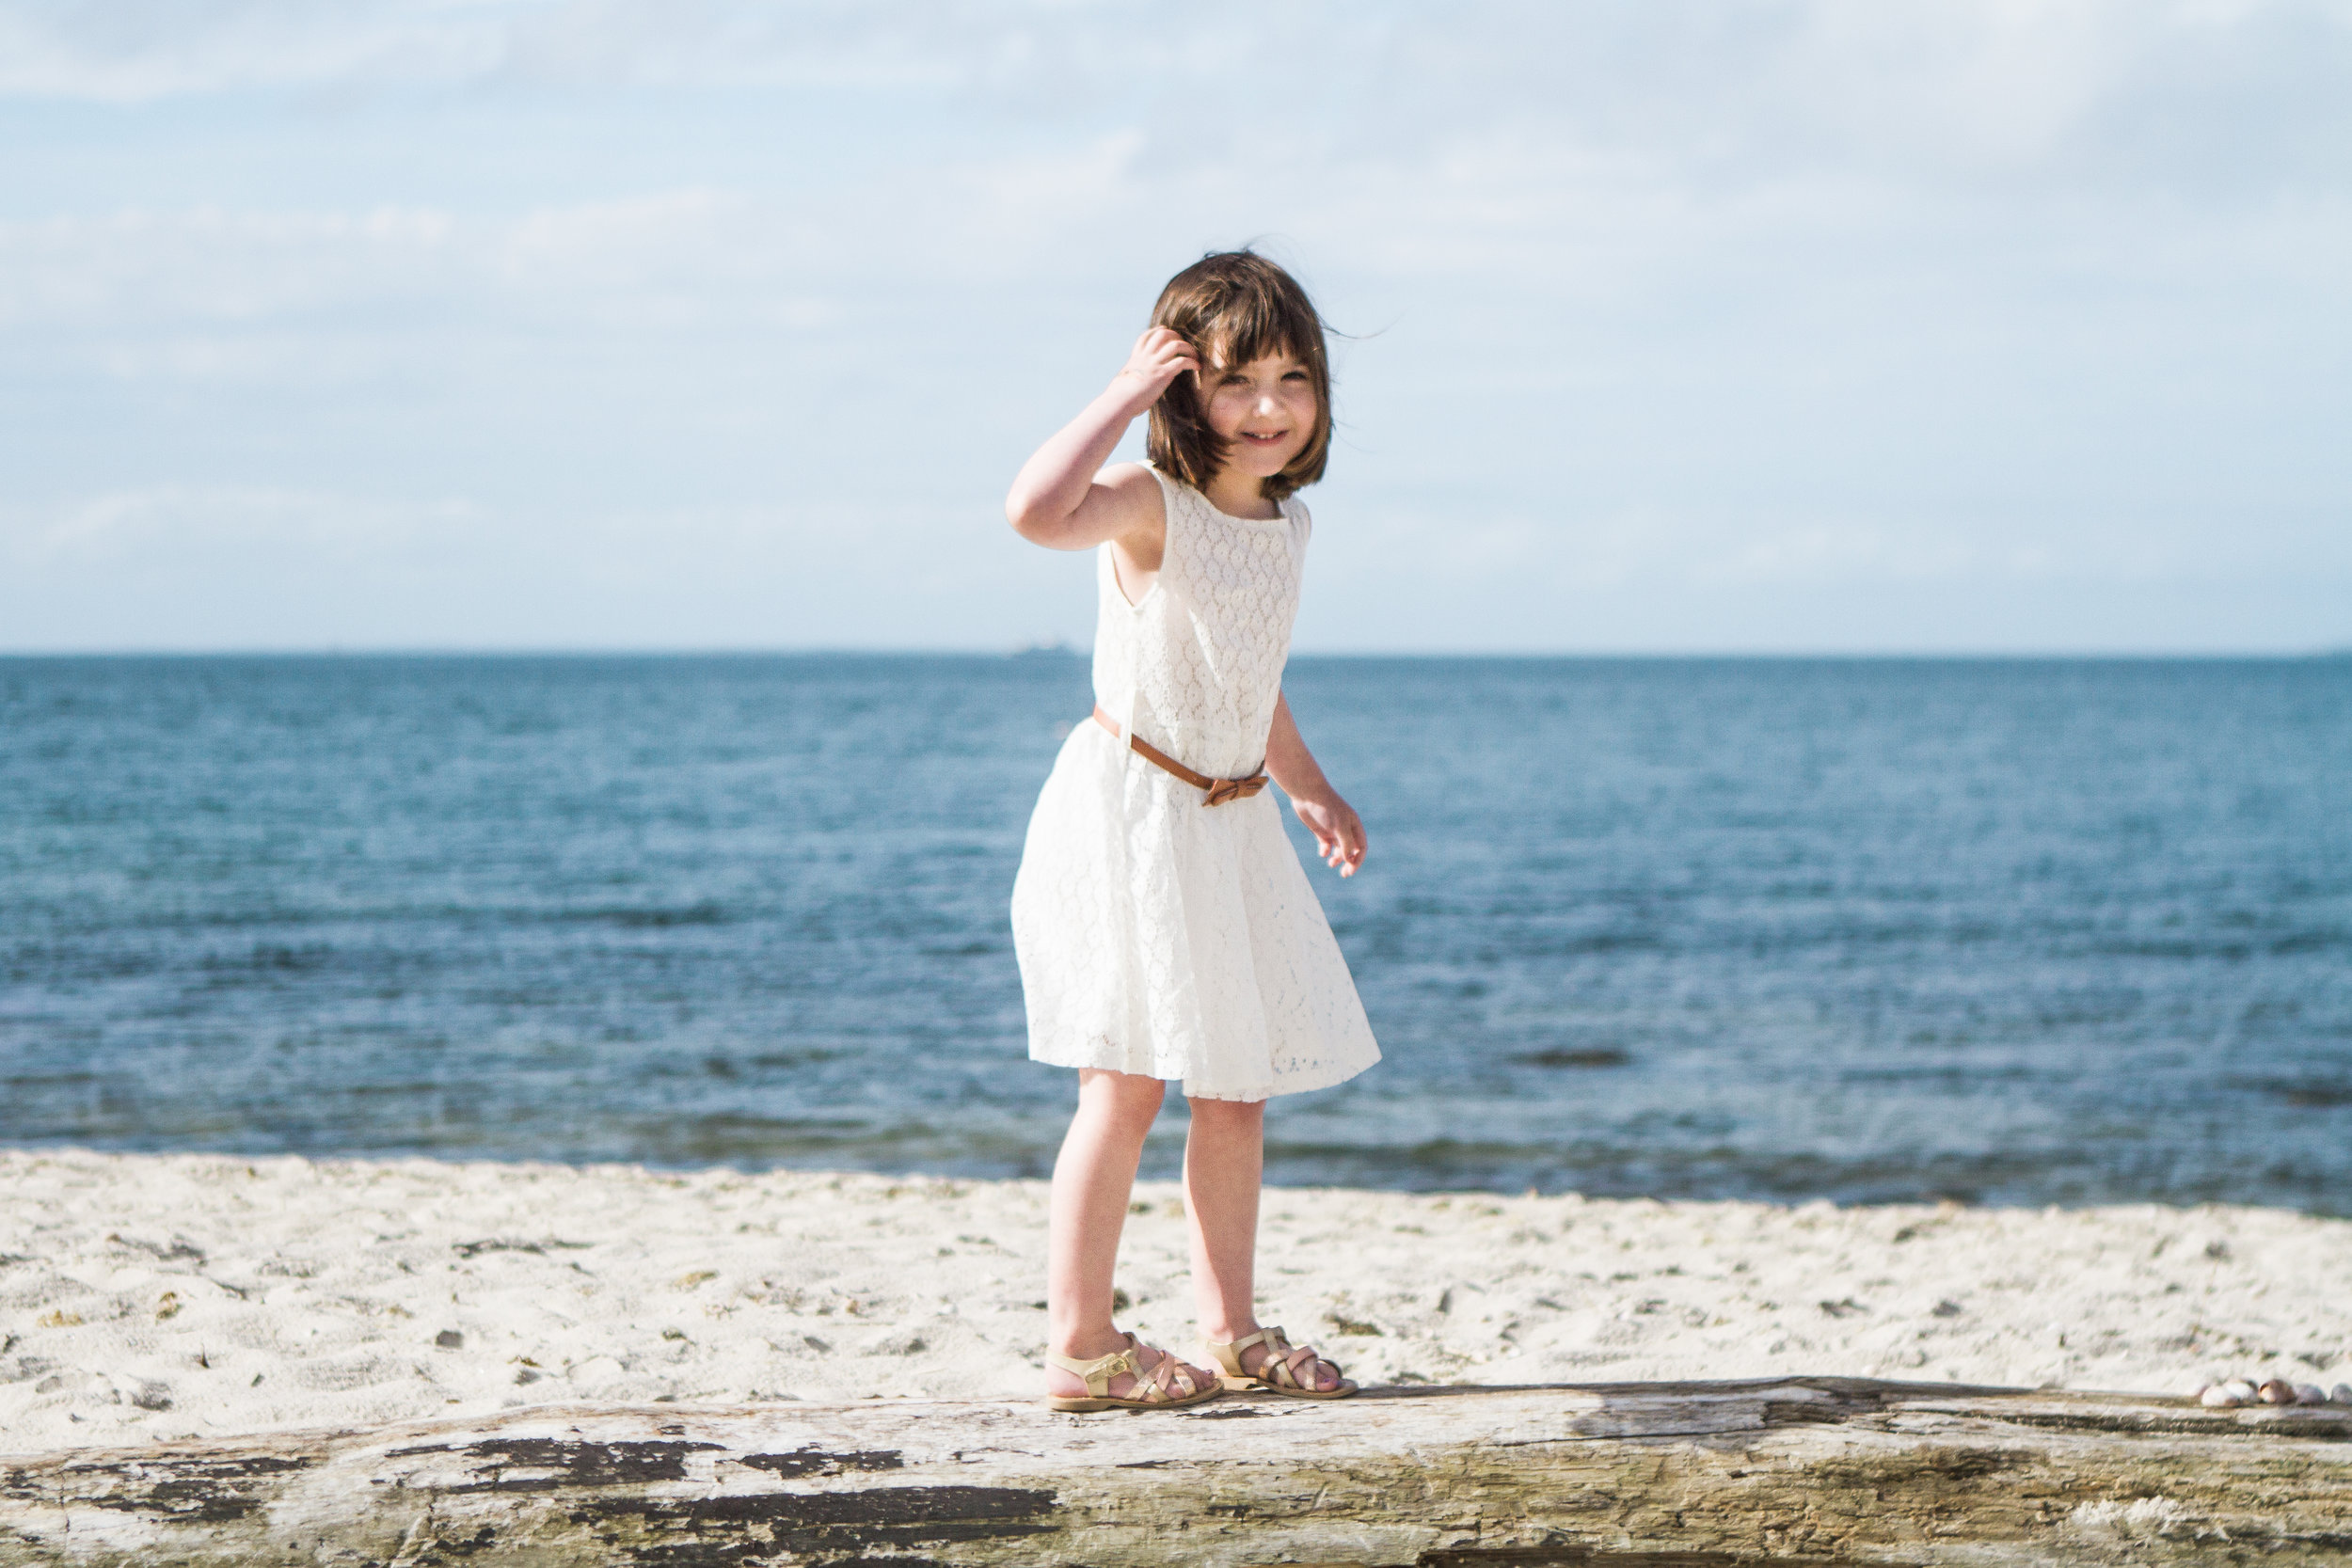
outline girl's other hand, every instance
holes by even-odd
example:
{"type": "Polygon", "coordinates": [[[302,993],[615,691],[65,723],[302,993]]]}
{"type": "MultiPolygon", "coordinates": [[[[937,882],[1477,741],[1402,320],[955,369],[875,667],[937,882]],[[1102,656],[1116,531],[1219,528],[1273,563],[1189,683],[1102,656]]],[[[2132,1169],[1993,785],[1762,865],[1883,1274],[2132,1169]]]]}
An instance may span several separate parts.
{"type": "Polygon", "coordinates": [[[1132,417],[1152,407],[1180,374],[1200,370],[1198,356],[1190,344],[1177,333],[1162,325],[1147,329],[1136,341],[1129,360],[1113,381],[1128,391],[1132,417]]]}
{"type": "Polygon", "coordinates": [[[1334,794],[1319,798],[1293,798],[1293,809],[1315,838],[1319,857],[1344,878],[1352,876],[1361,863],[1366,850],[1366,833],[1360,818],[1351,806],[1334,794]]]}

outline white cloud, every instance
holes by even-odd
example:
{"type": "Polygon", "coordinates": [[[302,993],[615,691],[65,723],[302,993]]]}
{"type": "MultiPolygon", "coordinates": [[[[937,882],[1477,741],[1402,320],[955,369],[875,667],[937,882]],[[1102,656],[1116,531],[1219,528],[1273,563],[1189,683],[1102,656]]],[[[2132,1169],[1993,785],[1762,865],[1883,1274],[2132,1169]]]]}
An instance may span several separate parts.
{"type": "Polygon", "coordinates": [[[1433,8],[1318,0],[1274,8],[1232,0],[1175,14],[1057,0],[767,6],[668,0],[347,0],[333,7],[278,0],[8,0],[0,6],[0,95],[120,103],[254,91],[575,87],[675,89],[847,87],[925,109],[947,104],[1019,119],[1149,125],[1225,156],[1239,138],[1291,156],[1306,142],[1379,147],[1443,122],[1657,156],[1717,175],[1808,160],[1917,170],[1922,161],[2009,168],[2048,155],[2115,110],[2154,96],[2212,123],[2289,87],[2317,103],[2352,43],[2352,0],[1657,0],[1631,8],[1493,2],[1433,8]],[[1250,56],[1302,64],[1268,94],[1250,56]],[[1239,121],[1214,111],[1256,93],[1265,102],[1239,121]]]}
{"type": "Polygon", "coordinates": [[[482,508],[459,499],[415,502],[277,487],[171,484],[100,493],[46,514],[24,509],[0,517],[0,535],[19,569],[37,570],[70,564],[110,564],[162,554],[199,559],[207,551],[268,546],[324,556],[385,547],[431,546],[433,538],[477,527],[485,519],[482,508]]]}
{"type": "MultiPolygon", "coordinates": [[[[2346,577],[2328,532],[2352,501],[2324,449],[2350,409],[2339,370],[2352,334],[2352,0],[1651,0],[1640,5],[1214,5],[1176,13],[1089,3],[746,6],[708,0],[355,0],[350,4],[0,0],[0,102],[58,126],[0,182],[0,386],[35,422],[9,499],[44,498],[45,581],[205,537],[246,563],[358,559],[454,583],[461,564],[515,589],[554,550],[643,579],[644,518],[785,581],[821,563],[898,629],[850,638],[815,604],[799,620],[838,641],[927,641],[963,613],[954,585],[999,571],[989,516],[1008,469],[1115,362],[1162,276],[1205,245],[1270,237],[1363,341],[1345,354],[1343,443],[1317,568],[1364,587],[1361,627],[1394,626],[1416,581],[1502,607],[1459,617],[1454,636],[1542,641],[1545,594],[1647,602],[1655,626],[1708,625],[1706,594],[1847,593],[1854,605],[1911,587],[2346,577]],[[769,553],[721,535],[794,517],[924,515],[939,587],[828,545],[811,521],[769,553]],[[443,501],[378,499],[390,476],[443,501]],[[1236,45],[1285,69],[1236,69],[1236,45]]],[[[1014,592],[993,603],[1021,636],[1083,629],[1014,592]]]]}
{"type": "Polygon", "coordinates": [[[997,19],[956,6],[895,8],[891,14],[850,4],[724,5],[644,0],[347,0],[329,6],[285,0],[13,0],[0,10],[0,94],[124,103],[251,90],[470,86],[500,83],[682,87],[811,85],[930,87],[967,77],[992,52],[978,45],[997,19]]]}
{"type": "MultiPolygon", "coordinates": [[[[725,193],[692,188],[636,198],[528,210],[515,215],[469,216],[444,210],[384,207],[359,212],[144,211],[0,224],[0,329],[103,329],[108,353],[122,358],[122,334],[145,328],[278,324],[421,307],[452,325],[479,324],[485,310],[503,319],[683,326],[754,323],[765,328],[799,329],[822,325],[836,312],[825,297],[790,289],[816,244],[786,210],[725,193]]],[[[128,357],[171,357],[174,345],[155,341],[128,357]]]]}
{"type": "Polygon", "coordinates": [[[983,531],[963,509],[881,504],[846,525],[837,509],[802,504],[628,508],[584,516],[554,506],[501,507],[464,496],[413,498],[367,492],[177,483],[97,493],[53,506],[0,509],[0,647],[53,649],[402,647],[1009,646],[1021,641],[1083,634],[1091,622],[1047,609],[1028,622],[1026,601],[1066,599],[1089,562],[1017,547],[1002,525],[983,531]],[[919,610],[918,620],[874,610],[887,602],[919,610]]]}
{"type": "Polygon", "coordinates": [[[364,213],[255,213],[199,208],[172,214],[133,210],[100,217],[64,217],[0,224],[0,327],[96,321],[118,326],[173,320],[248,321],[312,309],[360,294],[373,298],[417,291],[443,262],[456,235],[457,223],[446,213],[385,208],[364,213]]]}

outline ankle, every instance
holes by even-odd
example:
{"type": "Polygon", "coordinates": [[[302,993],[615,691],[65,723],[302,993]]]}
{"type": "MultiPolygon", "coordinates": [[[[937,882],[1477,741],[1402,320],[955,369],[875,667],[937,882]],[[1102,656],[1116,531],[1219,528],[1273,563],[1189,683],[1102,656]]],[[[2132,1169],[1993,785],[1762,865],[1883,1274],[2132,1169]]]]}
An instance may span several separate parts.
{"type": "Polygon", "coordinates": [[[1202,1318],[1196,1326],[1203,1340],[1213,1343],[1231,1343],[1258,1332],[1260,1326],[1254,1318],[1236,1320],[1217,1320],[1202,1318]]]}
{"type": "Polygon", "coordinates": [[[1093,1359],[1127,1349],[1126,1337],[1106,1320],[1095,1324],[1089,1324],[1053,1333],[1049,1336],[1049,1347],[1054,1354],[1076,1359],[1093,1359]]]}

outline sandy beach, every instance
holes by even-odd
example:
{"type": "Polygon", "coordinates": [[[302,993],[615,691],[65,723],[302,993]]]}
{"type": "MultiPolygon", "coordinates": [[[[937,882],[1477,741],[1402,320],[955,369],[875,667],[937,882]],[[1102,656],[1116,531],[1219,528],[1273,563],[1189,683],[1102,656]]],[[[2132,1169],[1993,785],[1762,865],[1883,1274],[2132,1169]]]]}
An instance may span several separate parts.
{"type": "MultiPolygon", "coordinates": [[[[740,1402],[1028,1396],[1042,1350],[1043,1184],[732,1171],[5,1151],[0,1164],[0,1449],[9,1452],[469,1414],[551,1402],[740,1402]]],[[[2352,1223],[2249,1208],[2022,1210],[1630,1201],[1269,1189],[1261,1247],[1263,1316],[1322,1344],[1361,1381],[1500,1384],[1740,1378],[1810,1373],[2177,1393],[2226,1372],[2332,1383],[2352,1368],[2352,1223]]],[[[1123,1323],[1175,1348],[1191,1338],[1181,1210],[1172,1186],[1139,1187],[1122,1258],[1123,1323]]]]}

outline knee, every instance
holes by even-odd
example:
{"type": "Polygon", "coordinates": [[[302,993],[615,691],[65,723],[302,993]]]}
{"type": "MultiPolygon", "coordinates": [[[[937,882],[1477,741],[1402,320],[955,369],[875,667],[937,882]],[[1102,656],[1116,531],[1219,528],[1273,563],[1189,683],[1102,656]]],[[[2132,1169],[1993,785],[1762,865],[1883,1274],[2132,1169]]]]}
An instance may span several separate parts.
{"type": "Polygon", "coordinates": [[[1264,1111],[1264,1101],[1242,1101],[1201,1099],[1188,1099],[1187,1105],[1194,1125],[1213,1134],[1226,1132],[1245,1134],[1263,1126],[1264,1111]]]}
{"type": "Polygon", "coordinates": [[[1114,1130],[1138,1140],[1149,1132],[1163,1103],[1166,1086],[1162,1081],[1135,1075],[1102,1071],[1089,1071],[1081,1085],[1082,1101],[1114,1130]]]}

